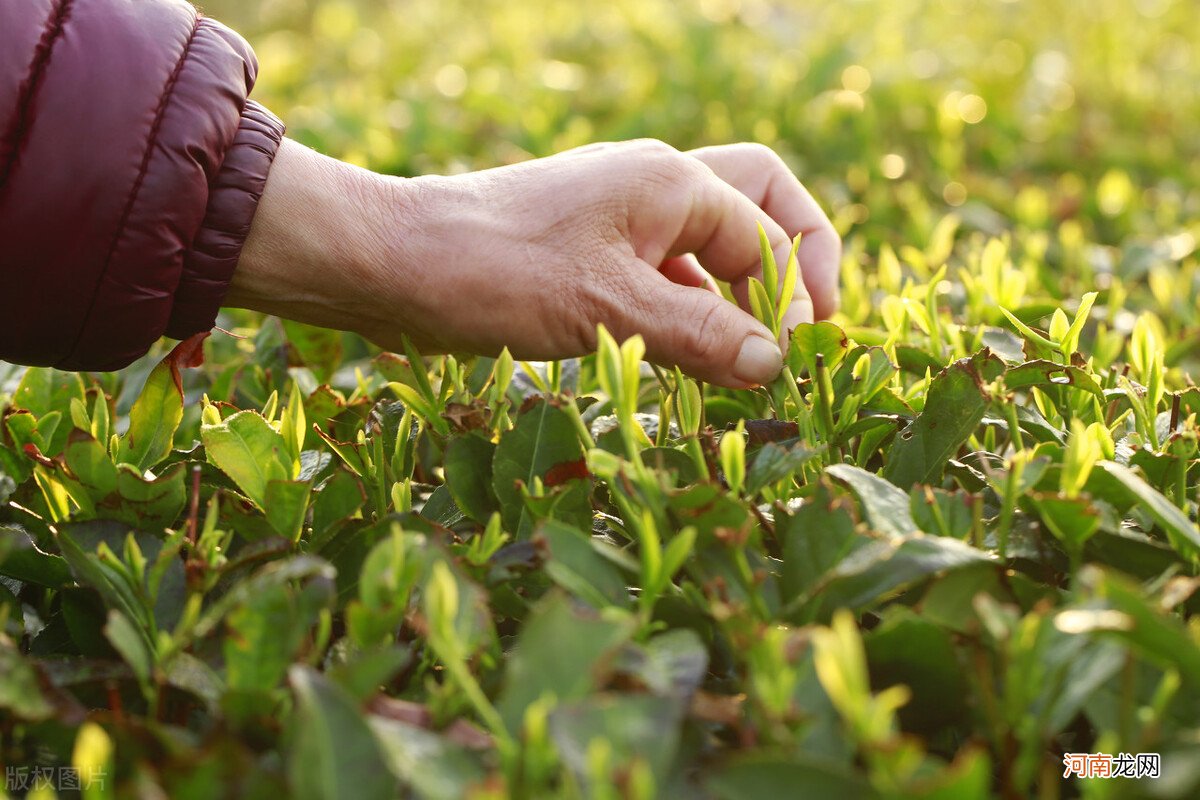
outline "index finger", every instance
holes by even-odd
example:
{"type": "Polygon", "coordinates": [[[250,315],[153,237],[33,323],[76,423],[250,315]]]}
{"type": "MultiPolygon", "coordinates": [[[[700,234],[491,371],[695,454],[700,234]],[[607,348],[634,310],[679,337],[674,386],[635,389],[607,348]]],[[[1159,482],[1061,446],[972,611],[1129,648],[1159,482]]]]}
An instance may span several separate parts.
{"type": "Polygon", "coordinates": [[[754,144],[737,144],[702,148],[690,151],[690,155],[705,164],[720,178],[734,187],[758,206],[791,237],[802,234],[798,258],[804,281],[812,298],[817,318],[826,318],[837,310],[839,299],[838,283],[841,255],[841,241],[829,219],[812,196],[776,153],[765,146],[754,144]]]}

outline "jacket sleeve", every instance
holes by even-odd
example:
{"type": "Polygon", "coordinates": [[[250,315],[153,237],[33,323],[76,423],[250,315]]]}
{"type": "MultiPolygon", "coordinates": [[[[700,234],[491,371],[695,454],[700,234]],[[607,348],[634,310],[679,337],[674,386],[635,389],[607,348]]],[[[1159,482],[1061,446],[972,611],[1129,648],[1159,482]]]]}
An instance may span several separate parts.
{"type": "Polygon", "coordinates": [[[283,133],[280,120],[248,98],[258,67],[246,41],[179,0],[7,0],[0,2],[0,360],[67,369],[109,370],[127,365],[164,334],[178,339],[211,327],[235,267],[283,133]]]}

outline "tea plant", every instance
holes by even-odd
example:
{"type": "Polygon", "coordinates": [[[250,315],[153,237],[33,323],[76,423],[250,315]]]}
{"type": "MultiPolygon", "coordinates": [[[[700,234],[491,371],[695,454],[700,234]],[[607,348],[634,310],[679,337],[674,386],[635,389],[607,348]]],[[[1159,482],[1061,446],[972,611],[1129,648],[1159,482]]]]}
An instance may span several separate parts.
{"type": "MultiPolygon", "coordinates": [[[[537,153],[585,138],[758,138],[807,155],[846,241],[840,314],[791,332],[782,376],[761,390],[725,391],[642,361],[643,345],[599,330],[597,353],[562,363],[374,352],[352,337],[230,311],[213,337],[193,339],[114,376],[0,366],[0,746],[9,793],[51,792],[70,768],[85,796],[745,798],[792,796],[871,798],[1194,797],[1200,789],[1200,595],[1198,327],[1194,140],[1180,133],[1167,156],[1148,129],[1182,130],[1195,64],[1171,48],[1192,32],[1186,9],[1143,3],[1139,25],[1124,24],[1119,3],[1098,2],[1094,19],[1057,27],[1070,4],[1039,4],[1036,24],[1010,28],[999,5],[870,3],[810,14],[806,71],[767,58],[801,7],[765,13],[753,3],[706,3],[672,12],[644,1],[614,4],[603,30],[583,32],[578,4],[548,4],[547,36],[520,53],[502,33],[528,24],[528,11],[487,6],[501,43],[484,59],[465,36],[422,45],[381,6],[326,1],[304,15],[284,4],[263,4],[267,99],[296,107],[298,136],[399,172],[465,159],[506,160],[505,140],[537,153]],[[1063,779],[1065,753],[1159,753],[1160,781],[1063,779]],[[471,69],[432,75],[437,90],[390,108],[402,137],[381,134],[382,87],[404,53],[418,72],[450,55],[471,69]],[[964,91],[902,70],[963,62],[959,41],[988,54],[953,73],[970,79],[988,120],[964,91]],[[546,84],[512,107],[481,87],[489,66],[503,76],[537,72],[546,84]],[[347,44],[371,75],[315,116],[313,97],[345,82],[347,44]],[[636,115],[602,77],[619,51],[638,81],[636,115]],[[896,29],[945,39],[861,66],[851,59],[887,50],[896,29]],[[1080,105],[1113,122],[1079,164],[1069,131],[1086,140],[1080,105]],[[1079,69],[1073,78],[1051,54],[1050,29],[1079,69]],[[761,91],[743,110],[728,102],[731,86],[761,91]],[[687,127],[703,100],[704,131],[687,127]]],[[[764,248],[763,278],[750,292],[754,314],[777,333],[798,279],[794,257],[779,265],[764,248]]],[[[426,22],[466,28],[468,8],[449,2],[426,22]]]]}
{"type": "MultiPolygon", "coordinates": [[[[879,331],[852,333],[828,321],[795,329],[780,380],[760,391],[728,392],[642,365],[639,339],[618,343],[601,328],[599,353],[574,364],[539,366],[497,360],[378,355],[350,393],[311,384],[305,369],[246,365],[271,392],[257,409],[202,396],[199,424],[184,425],[183,369],[197,365],[203,337],[181,344],[150,373],[119,436],[104,382],[38,368],[23,371],[4,414],[3,641],[9,760],[58,742],[67,760],[74,726],[103,742],[118,794],[149,781],[180,797],[216,782],[253,791],[390,796],[401,785],[422,796],[671,795],[705,791],[728,798],[797,790],[897,797],[1023,796],[1056,784],[1064,751],[1162,751],[1168,773],[1186,761],[1200,682],[1200,641],[1190,624],[1200,535],[1194,522],[1198,391],[1173,379],[1147,315],[1108,369],[1077,351],[1099,295],[1090,292],[1071,312],[999,308],[1008,328],[988,324],[985,304],[939,302],[943,268],[884,300],[879,331]],[[1046,331],[1021,320],[1049,318],[1046,331]]],[[[765,250],[768,292],[758,283],[755,311],[776,326],[795,283],[795,257],[779,272],[765,250]]],[[[965,243],[963,261],[1015,271],[1006,243],[965,243]]]]}

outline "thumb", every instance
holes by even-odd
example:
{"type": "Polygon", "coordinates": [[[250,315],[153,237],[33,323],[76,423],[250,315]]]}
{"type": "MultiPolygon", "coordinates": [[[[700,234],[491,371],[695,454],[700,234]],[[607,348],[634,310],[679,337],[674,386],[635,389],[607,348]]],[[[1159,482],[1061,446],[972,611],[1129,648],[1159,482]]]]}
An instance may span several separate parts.
{"type": "MultiPolygon", "coordinates": [[[[768,383],[778,375],[782,367],[782,353],[768,327],[709,289],[675,284],[656,271],[651,271],[642,285],[638,302],[625,306],[623,323],[611,326],[624,335],[641,334],[645,342],[648,359],[662,365],[678,366],[692,377],[731,388],[743,388],[768,383]]],[[[646,274],[648,265],[640,263],[639,272],[646,274]]]]}

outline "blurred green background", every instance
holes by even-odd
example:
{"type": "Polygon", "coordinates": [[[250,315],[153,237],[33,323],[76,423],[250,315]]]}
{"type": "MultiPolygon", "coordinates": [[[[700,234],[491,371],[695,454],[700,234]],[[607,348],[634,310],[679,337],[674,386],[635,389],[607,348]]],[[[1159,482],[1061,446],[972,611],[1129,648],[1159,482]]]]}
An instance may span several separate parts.
{"type": "Polygon", "coordinates": [[[1197,215],[1200,177],[1200,98],[1195,6],[1190,0],[844,0],[837,2],[610,0],[438,0],[209,0],[203,10],[247,35],[262,61],[258,97],[286,119],[292,136],[331,155],[401,176],[477,169],[539,156],[593,141],[652,136],[682,147],[752,139],[775,147],[814,189],[844,233],[864,225],[871,238],[920,233],[926,216],[957,207],[967,226],[993,232],[1013,217],[1037,227],[1076,216],[1090,220],[1088,238],[1115,243],[1147,227],[1197,215]]]}

